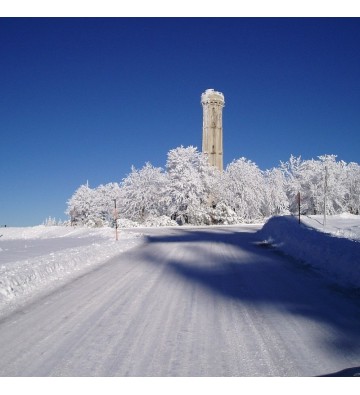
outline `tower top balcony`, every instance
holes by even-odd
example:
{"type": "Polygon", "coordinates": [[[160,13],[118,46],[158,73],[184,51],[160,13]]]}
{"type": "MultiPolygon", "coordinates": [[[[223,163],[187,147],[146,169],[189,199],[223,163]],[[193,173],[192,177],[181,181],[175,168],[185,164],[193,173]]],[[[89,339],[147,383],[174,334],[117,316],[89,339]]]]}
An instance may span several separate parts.
{"type": "Polygon", "coordinates": [[[201,96],[201,103],[202,105],[212,103],[216,103],[224,105],[225,101],[224,102],[224,97],[223,93],[216,91],[213,89],[207,89],[201,96]]]}

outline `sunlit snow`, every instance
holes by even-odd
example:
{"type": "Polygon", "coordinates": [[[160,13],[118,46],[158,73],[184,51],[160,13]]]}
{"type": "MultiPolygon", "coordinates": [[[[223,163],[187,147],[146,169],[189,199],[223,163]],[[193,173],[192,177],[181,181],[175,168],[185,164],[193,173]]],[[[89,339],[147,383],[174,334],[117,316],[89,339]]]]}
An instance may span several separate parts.
{"type": "Polygon", "coordinates": [[[120,233],[118,242],[115,238],[115,230],[110,228],[91,229],[87,228],[77,228],[58,226],[38,226],[23,228],[0,228],[0,311],[13,308],[18,304],[28,300],[42,292],[47,291],[79,275],[90,268],[103,263],[140,242],[140,235],[129,232],[125,233],[120,233]]]}

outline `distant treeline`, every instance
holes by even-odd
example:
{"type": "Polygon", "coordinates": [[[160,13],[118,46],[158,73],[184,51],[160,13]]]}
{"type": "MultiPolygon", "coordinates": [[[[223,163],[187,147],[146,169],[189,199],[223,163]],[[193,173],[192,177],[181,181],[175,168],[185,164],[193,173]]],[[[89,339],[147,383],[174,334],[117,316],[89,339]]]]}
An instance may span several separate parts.
{"type": "Polygon", "coordinates": [[[323,155],[316,159],[306,160],[293,156],[286,162],[280,162],[279,167],[263,171],[253,162],[244,158],[236,159],[222,172],[209,165],[206,155],[191,146],[186,148],[182,146],[168,151],[165,170],[147,163],[140,169],[132,168],[130,174],[119,183],[111,183],[92,188],[87,185],[80,186],[69,200],[66,213],[72,225],[99,226],[113,225],[115,216],[129,224],[138,225],[184,224],[203,225],[249,223],[263,220],[268,217],[298,212],[298,193],[300,192],[301,214],[322,214],[325,206],[327,214],[337,214],[345,212],[360,214],[360,164],[338,161],[336,155],[323,155]],[[115,200],[117,205],[115,214],[115,200]]]}

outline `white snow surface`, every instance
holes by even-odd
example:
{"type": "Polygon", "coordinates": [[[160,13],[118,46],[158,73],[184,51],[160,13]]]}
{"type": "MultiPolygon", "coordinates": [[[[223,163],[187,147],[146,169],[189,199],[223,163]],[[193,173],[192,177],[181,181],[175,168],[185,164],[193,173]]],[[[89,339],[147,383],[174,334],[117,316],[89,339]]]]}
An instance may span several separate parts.
{"type": "Polygon", "coordinates": [[[103,264],[111,258],[138,244],[141,239],[141,234],[137,233],[119,231],[119,240],[115,241],[115,230],[110,228],[100,228],[96,229],[55,226],[37,226],[22,228],[0,228],[0,314],[13,309],[43,292],[47,292],[81,274],[97,265],[103,264]]]}
{"type": "MultiPolygon", "coordinates": [[[[334,289],[327,280],[275,250],[258,246],[259,241],[277,238],[277,245],[289,243],[295,256],[303,250],[312,250],[307,244],[315,241],[323,250],[328,248],[331,256],[338,255],[336,241],[352,243],[346,250],[355,252],[358,241],[332,236],[306,224],[299,225],[293,217],[269,219],[262,232],[257,233],[261,226],[252,225],[201,227],[145,228],[120,231],[119,242],[113,240],[113,229],[30,228],[26,229],[0,229],[1,256],[8,258],[0,266],[9,268],[6,276],[1,275],[0,281],[16,279],[2,297],[10,307],[25,295],[39,295],[38,288],[46,293],[0,318],[0,377],[43,377],[47,376],[92,377],[118,376],[149,377],[189,377],[312,376],[332,374],[350,370],[352,375],[359,374],[360,346],[360,308],[358,300],[334,289]],[[69,272],[63,279],[50,281],[61,264],[69,272]],[[83,262],[82,270],[74,270],[78,258],[83,262]],[[121,254],[121,242],[124,247],[137,246],[121,254]],[[57,286],[72,276],[77,276],[63,286],[57,286]],[[26,275],[26,269],[34,272],[34,276],[26,275]]],[[[354,218],[334,218],[334,232],[341,221],[344,228],[356,233],[356,225],[348,225],[354,218]]],[[[344,271],[352,270],[346,259],[338,263],[344,271]]],[[[310,222],[322,221],[318,218],[310,218],[310,222]]],[[[314,256],[321,257],[320,253],[313,251],[314,256]]]]}
{"type": "Polygon", "coordinates": [[[326,276],[335,283],[343,287],[356,288],[360,288],[360,216],[349,214],[339,214],[341,215],[328,216],[324,225],[324,219],[322,215],[301,217],[301,224],[298,223],[298,218],[290,216],[282,216],[270,218],[258,234],[263,241],[272,245],[289,255],[312,267],[326,276]]]}
{"type": "MultiPolygon", "coordinates": [[[[142,242],[142,233],[119,230],[119,240],[115,241],[115,230],[110,228],[77,228],[57,226],[37,226],[24,228],[0,228],[0,315],[11,310],[44,292],[51,290],[78,276],[97,265],[103,264],[111,258],[142,242]]],[[[332,281],[342,286],[360,288],[360,217],[349,214],[328,216],[325,228],[323,224],[323,216],[302,217],[300,227],[296,218],[289,216],[271,217],[258,234],[260,240],[273,245],[285,253],[309,265],[330,277],[332,281]]]]}

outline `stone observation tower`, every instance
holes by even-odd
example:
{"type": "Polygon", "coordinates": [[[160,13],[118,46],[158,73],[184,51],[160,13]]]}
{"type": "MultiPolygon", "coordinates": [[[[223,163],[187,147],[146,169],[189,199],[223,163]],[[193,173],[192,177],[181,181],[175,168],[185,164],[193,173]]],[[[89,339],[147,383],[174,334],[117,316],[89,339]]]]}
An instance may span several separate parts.
{"type": "Polygon", "coordinates": [[[222,110],[225,104],[224,95],[220,92],[214,91],[214,89],[207,89],[201,96],[201,102],[203,109],[203,124],[202,147],[202,151],[208,155],[209,163],[222,171],[223,169],[223,140],[222,117],[222,110]]]}

